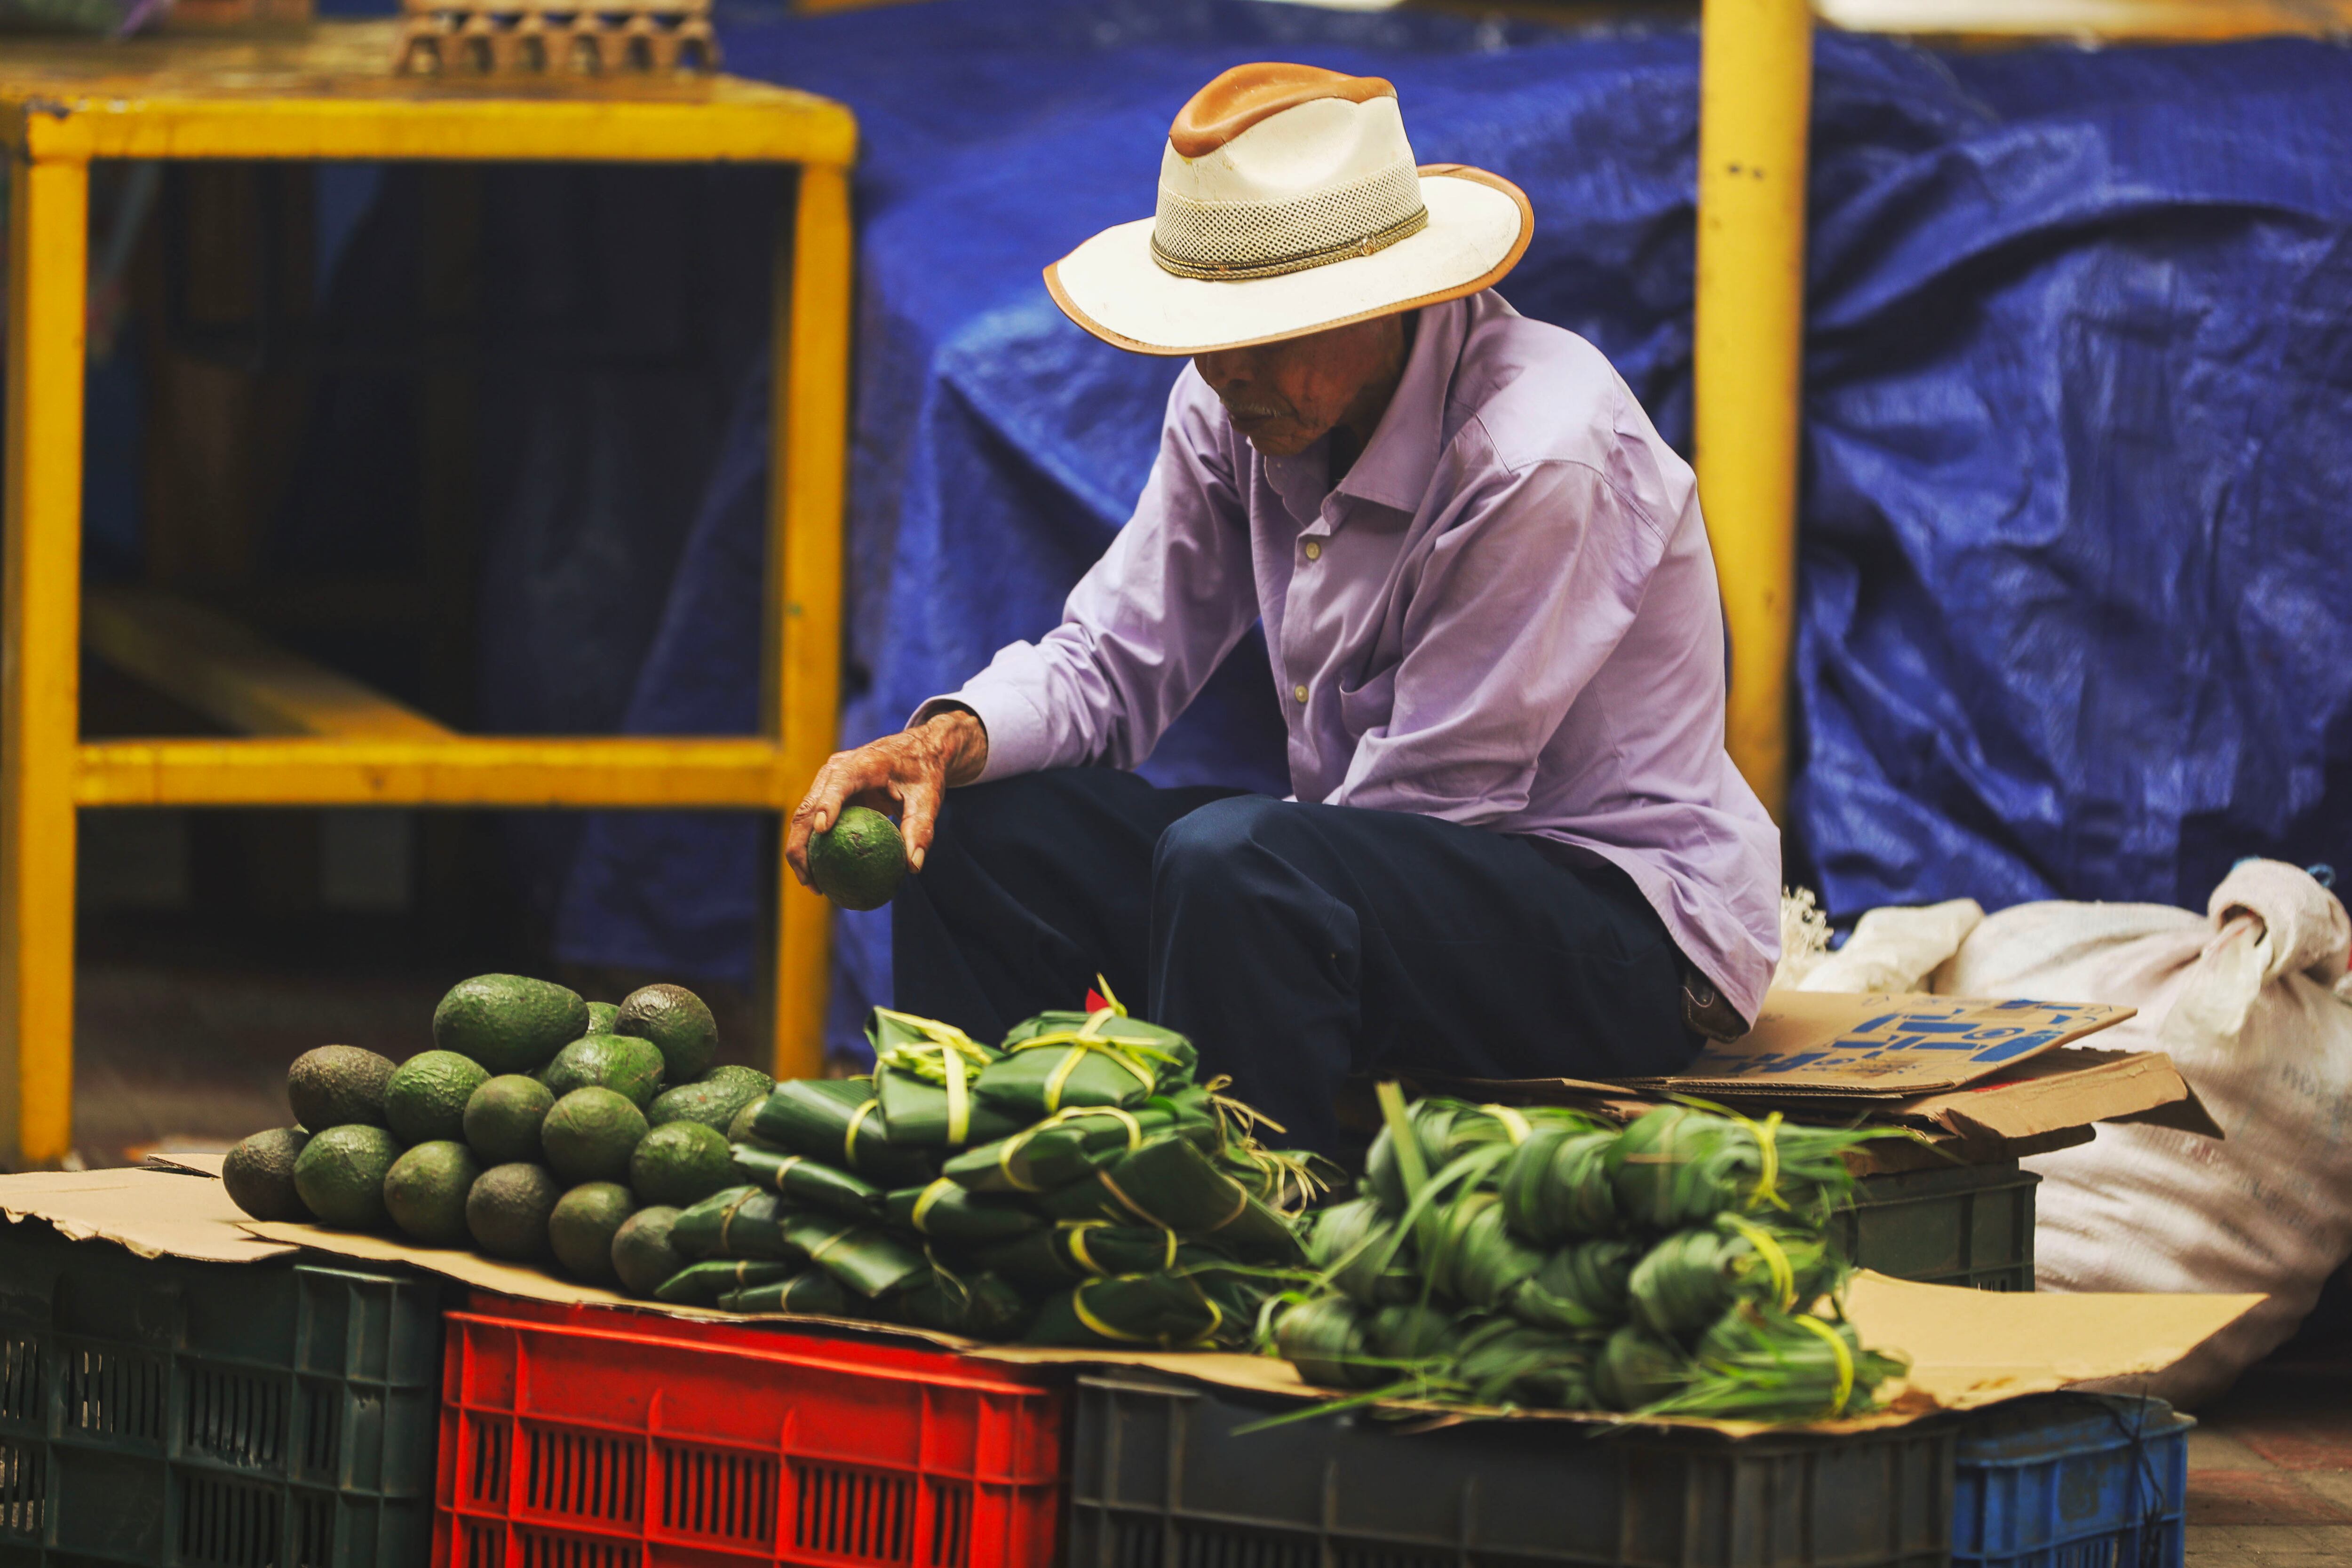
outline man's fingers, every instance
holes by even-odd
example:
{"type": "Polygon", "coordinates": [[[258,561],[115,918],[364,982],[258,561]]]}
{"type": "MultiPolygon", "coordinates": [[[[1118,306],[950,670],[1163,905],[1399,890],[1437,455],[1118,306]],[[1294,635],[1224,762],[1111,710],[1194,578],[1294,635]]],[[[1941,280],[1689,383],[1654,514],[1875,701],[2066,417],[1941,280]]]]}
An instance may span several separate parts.
{"type": "Polygon", "coordinates": [[[899,791],[903,810],[900,831],[905,842],[908,867],[913,872],[919,873],[931,841],[940,804],[940,788],[928,780],[905,784],[899,791]]]}
{"type": "Polygon", "coordinates": [[[849,793],[855,753],[835,755],[821,768],[793,813],[787,829],[786,859],[803,885],[811,884],[806,858],[808,841],[813,835],[826,831],[837,818],[845,796],[849,793]]]}

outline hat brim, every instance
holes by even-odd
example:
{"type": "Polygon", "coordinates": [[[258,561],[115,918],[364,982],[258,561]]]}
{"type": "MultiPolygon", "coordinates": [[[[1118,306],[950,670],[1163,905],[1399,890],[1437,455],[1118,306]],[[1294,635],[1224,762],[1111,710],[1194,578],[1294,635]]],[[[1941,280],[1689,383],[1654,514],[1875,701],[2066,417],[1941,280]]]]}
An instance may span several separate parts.
{"type": "Polygon", "coordinates": [[[1430,223],[1419,232],[1378,252],[1276,277],[1239,281],[1212,281],[1178,277],[1161,268],[1151,255],[1152,219],[1139,220],[1103,231],[1045,270],[1045,281],[1056,304],[1083,329],[1117,347],[1148,355],[1180,356],[1274,342],[1473,294],[1494,285],[1521,258],[1532,236],[1532,208],[1518,187],[1495,174],[1461,165],[1423,165],[1420,183],[1430,223]]]}

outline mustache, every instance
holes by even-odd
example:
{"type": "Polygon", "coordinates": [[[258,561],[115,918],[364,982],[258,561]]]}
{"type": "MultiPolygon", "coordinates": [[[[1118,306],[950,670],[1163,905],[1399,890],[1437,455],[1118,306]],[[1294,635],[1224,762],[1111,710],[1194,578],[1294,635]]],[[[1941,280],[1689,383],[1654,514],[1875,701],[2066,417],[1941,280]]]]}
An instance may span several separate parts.
{"type": "Polygon", "coordinates": [[[1288,417],[1288,410],[1270,405],[1228,402],[1225,405],[1230,415],[1237,419],[1255,421],[1288,417]]]}

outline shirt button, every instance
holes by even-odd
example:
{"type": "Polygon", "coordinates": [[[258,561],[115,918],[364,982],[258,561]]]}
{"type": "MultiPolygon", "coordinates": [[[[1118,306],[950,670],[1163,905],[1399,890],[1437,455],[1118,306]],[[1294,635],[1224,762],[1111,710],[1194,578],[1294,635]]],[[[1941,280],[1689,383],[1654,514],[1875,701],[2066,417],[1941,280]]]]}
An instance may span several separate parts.
{"type": "Polygon", "coordinates": [[[1321,552],[1321,546],[1318,540],[1309,539],[1305,543],[1304,552],[1308,561],[1314,561],[1319,559],[1321,552]]]}
{"type": "Polygon", "coordinates": [[[1306,704],[1309,698],[1309,690],[1307,685],[1300,684],[1294,687],[1293,695],[1297,703],[1306,704]]]}

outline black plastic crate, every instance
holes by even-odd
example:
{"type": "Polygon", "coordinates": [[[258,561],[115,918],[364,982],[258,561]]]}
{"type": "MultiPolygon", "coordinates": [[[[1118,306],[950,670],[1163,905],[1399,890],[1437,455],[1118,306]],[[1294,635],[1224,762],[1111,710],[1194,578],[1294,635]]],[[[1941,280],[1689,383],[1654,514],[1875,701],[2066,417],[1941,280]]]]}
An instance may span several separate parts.
{"type": "Polygon", "coordinates": [[[1066,1568],[1944,1568],[1951,1550],[1954,1431],[1943,1421],[1843,1437],[1768,1436],[1735,1440],[1702,1430],[1617,1429],[1557,1422],[1486,1422],[1412,1433],[1365,1413],[1339,1413],[1236,1437],[1234,1430],[1297,1405],[1128,1375],[1077,1379],[1066,1568]]]}
{"type": "Polygon", "coordinates": [[[412,1568],[425,1562],[431,1541],[444,1286],[366,1267],[322,1268],[279,1260],[242,1265],[141,1258],[109,1241],[68,1242],[39,1221],[0,1227],[0,1568],[111,1563],[152,1568],[412,1568]]]}
{"type": "Polygon", "coordinates": [[[1866,1176],[1858,1181],[1853,1205],[1832,1216],[1832,1233],[1857,1266],[1905,1280],[2000,1291],[2033,1291],[2035,1190],[2042,1177],[2011,1161],[1977,1166],[1962,1166],[1866,1176]]]}

